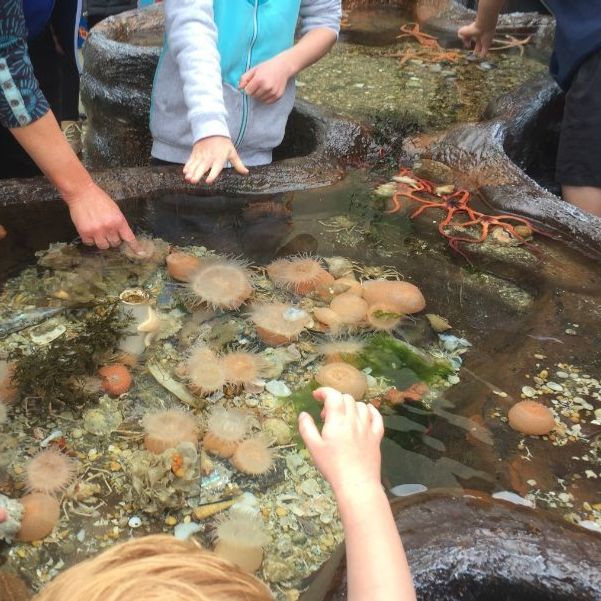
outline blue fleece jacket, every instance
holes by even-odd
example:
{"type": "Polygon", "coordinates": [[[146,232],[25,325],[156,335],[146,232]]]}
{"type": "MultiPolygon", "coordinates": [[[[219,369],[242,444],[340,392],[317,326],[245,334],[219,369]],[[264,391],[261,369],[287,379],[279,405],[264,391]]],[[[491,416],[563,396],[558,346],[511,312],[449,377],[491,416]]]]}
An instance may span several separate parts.
{"type": "Polygon", "coordinates": [[[575,74],[582,63],[592,54],[601,48],[601,0],[544,0],[544,3],[554,15],[556,19],[556,27],[555,48],[551,64],[551,72],[558,83],[564,90],[568,89],[575,74]]]}
{"type": "Polygon", "coordinates": [[[287,120],[294,103],[295,89],[294,80],[290,80],[283,97],[273,104],[266,104],[246,95],[238,89],[240,78],[247,70],[275,56],[293,45],[297,20],[301,19],[301,36],[313,28],[328,28],[338,34],[341,11],[341,0],[165,0],[166,32],[164,45],[154,82],[150,124],[153,137],[152,156],[167,161],[185,164],[195,142],[206,137],[217,135],[231,137],[242,159],[248,167],[271,162],[272,151],[282,140],[287,120]]]}

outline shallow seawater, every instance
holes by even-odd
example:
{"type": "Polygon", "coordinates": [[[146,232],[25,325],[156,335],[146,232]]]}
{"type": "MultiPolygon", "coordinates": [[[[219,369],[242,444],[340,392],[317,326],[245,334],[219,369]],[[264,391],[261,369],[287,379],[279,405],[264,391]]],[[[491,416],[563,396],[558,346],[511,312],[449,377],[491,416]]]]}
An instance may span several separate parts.
{"type": "MultiPolygon", "coordinates": [[[[601,383],[601,357],[598,350],[601,327],[601,277],[598,265],[562,243],[535,237],[535,255],[521,247],[490,247],[470,264],[450,251],[431,223],[441,216],[430,212],[414,222],[402,211],[389,215],[387,198],[373,192],[386,178],[356,170],[338,184],[318,190],[249,198],[172,195],[132,200],[124,209],[137,231],[194,254],[238,257],[250,264],[255,299],[283,299],[309,313],[324,301],[275,289],[261,268],[276,258],[299,254],[320,257],[331,267],[331,257],[347,258],[357,279],[405,279],[419,286],[427,301],[425,312],[443,317],[452,327],[440,337],[422,313],[406,319],[392,333],[402,351],[393,359],[378,345],[379,362],[370,357],[368,395],[384,412],[388,433],[383,445],[383,481],[388,491],[402,485],[513,492],[574,522],[601,523],[601,383]],[[525,437],[512,430],[505,421],[509,407],[520,398],[536,398],[554,409],[559,427],[551,437],[525,437]],[[388,390],[394,384],[401,393],[420,380],[424,364],[452,365],[428,380],[429,393],[396,406],[388,390]],[[408,370],[406,348],[418,349],[419,366],[408,370]]],[[[114,298],[125,288],[144,287],[164,323],[133,370],[134,387],[118,398],[92,392],[61,399],[30,392],[11,407],[2,431],[0,492],[16,498],[23,494],[25,462],[45,445],[58,446],[80,463],[77,480],[61,498],[61,523],[42,543],[5,546],[2,557],[37,588],[61,569],[121,540],[151,532],[173,532],[176,524],[198,524],[197,539],[212,546],[220,513],[199,521],[194,512],[198,507],[227,500],[244,491],[254,494],[269,538],[260,575],[282,599],[294,598],[340,542],[342,536],[331,493],[292,434],[299,407],[318,412],[308,393],[323,359],[316,350],[328,336],[318,324],[305,331],[297,342],[272,350],[259,339],[245,309],[203,314],[184,287],[165,275],[163,256],[154,263],[133,263],[117,251],[101,252],[69,244],[74,237],[65,212],[39,207],[0,214],[9,236],[0,243],[0,324],[35,307],[72,307],[0,339],[0,359],[17,349],[36,354],[39,363],[57,361],[55,373],[63,375],[69,363],[51,353],[72,336],[74,352],[85,354],[77,338],[95,327],[93,303],[114,298]],[[193,456],[191,466],[204,469],[175,477],[168,457],[151,484],[141,476],[152,458],[143,448],[142,418],[150,411],[176,406],[186,407],[204,429],[211,406],[241,407],[251,417],[253,434],[261,433],[268,417],[284,421],[291,432],[274,443],[275,467],[262,477],[242,475],[224,458],[193,456]],[[269,377],[271,392],[260,385],[245,391],[230,385],[209,394],[191,394],[178,367],[199,340],[221,353],[247,348],[270,356],[276,367],[269,377]],[[184,402],[156,380],[157,369],[177,384],[184,402]]],[[[114,361],[114,349],[103,349],[103,362],[114,361]]],[[[374,334],[362,329],[360,335],[368,345],[374,334]]]]}

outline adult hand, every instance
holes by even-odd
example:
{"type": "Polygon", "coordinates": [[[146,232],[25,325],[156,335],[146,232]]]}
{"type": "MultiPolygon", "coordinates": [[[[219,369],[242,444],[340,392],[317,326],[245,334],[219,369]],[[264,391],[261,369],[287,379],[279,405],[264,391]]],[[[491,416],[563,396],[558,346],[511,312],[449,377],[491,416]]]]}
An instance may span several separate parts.
{"type": "Polygon", "coordinates": [[[486,56],[492,44],[495,31],[495,29],[486,29],[480,26],[477,20],[469,25],[462,27],[458,30],[458,36],[463,42],[465,47],[468,48],[474,43],[474,53],[478,56],[482,58],[486,56]]]}
{"type": "Polygon", "coordinates": [[[285,91],[288,81],[293,74],[288,61],[284,55],[277,55],[277,56],[254,67],[242,75],[239,84],[239,89],[243,90],[247,95],[251,96],[260,101],[269,104],[274,103],[282,97],[285,91]]]}
{"type": "Polygon", "coordinates": [[[342,394],[332,388],[322,387],[313,392],[315,399],[324,402],[322,417],[325,423],[320,434],[311,416],[304,412],[299,415],[299,430],[316,466],[331,485],[336,495],[340,497],[358,488],[373,486],[380,489],[380,442],[384,433],[384,429],[382,417],[373,405],[354,401],[353,397],[347,394],[342,394]]]}
{"type": "Polygon", "coordinates": [[[122,241],[126,241],[135,252],[139,251],[137,241],[124,216],[115,202],[99,187],[95,183],[90,181],[87,185],[71,197],[66,199],[72,220],[84,244],[91,246],[95,245],[101,249],[106,249],[119,246],[122,241]]]}
{"type": "Polygon", "coordinates": [[[197,141],[193,146],[191,154],[183,169],[183,171],[186,181],[196,185],[207,171],[206,183],[212,185],[225,166],[229,161],[237,172],[244,175],[248,175],[248,170],[242,162],[230,138],[222,136],[211,136],[197,141]]]}

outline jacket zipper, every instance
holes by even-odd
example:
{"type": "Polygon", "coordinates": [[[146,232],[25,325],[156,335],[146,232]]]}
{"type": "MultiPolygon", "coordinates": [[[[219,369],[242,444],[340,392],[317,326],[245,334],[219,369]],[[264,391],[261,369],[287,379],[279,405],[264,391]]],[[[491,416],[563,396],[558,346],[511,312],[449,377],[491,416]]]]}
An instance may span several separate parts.
{"type": "MultiPolygon", "coordinates": [[[[245,73],[250,69],[252,62],[252,52],[258,36],[258,10],[259,0],[254,0],[253,17],[253,32],[247,53],[246,66],[245,73]]],[[[247,94],[243,92],[242,95],[242,115],[239,133],[235,142],[235,146],[237,149],[242,142],[246,131],[249,109],[249,98],[247,94]]]]}

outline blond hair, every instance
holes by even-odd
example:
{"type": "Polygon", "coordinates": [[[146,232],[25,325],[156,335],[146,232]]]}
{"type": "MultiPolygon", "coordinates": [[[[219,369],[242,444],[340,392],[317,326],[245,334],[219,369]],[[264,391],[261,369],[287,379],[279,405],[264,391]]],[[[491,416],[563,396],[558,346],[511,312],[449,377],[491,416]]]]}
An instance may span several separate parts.
{"type": "Polygon", "coordinates": [[[143,537],[116,545],[97,556],[73,566],[58,576],[35,597],[33,601],[273,601],[273,597],[265,585],[253,576],[231,563],[191,542],[185,542],[166,535],[143,537]]]}

